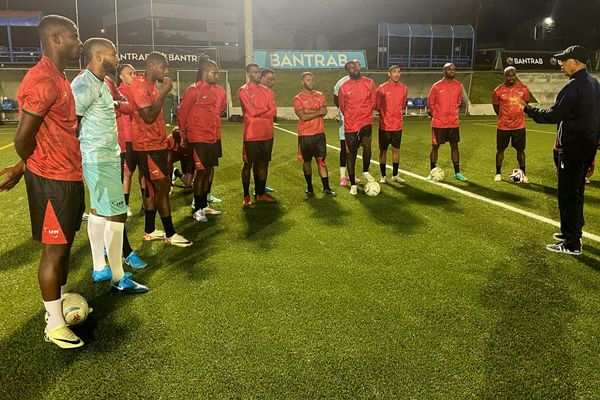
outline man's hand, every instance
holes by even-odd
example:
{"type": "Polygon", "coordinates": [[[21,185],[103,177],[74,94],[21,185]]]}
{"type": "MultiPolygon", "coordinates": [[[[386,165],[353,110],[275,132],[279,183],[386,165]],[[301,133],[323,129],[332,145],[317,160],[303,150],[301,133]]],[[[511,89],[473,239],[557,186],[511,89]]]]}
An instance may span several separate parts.
{"type": "Polygon", "coordinates": [[[169,94],[168,93],[172,90],[173,86],[172,80],[168,77],[164,77],[161,88],[161,92],[169,94]]]}
{"type": "Polygon", "coordinates": [[[20,180],[24,174],[24,165],[22,161],[20,161],[12,167],[3,168],[5,169],[0,170],[0,176],[4,176],[4,180],[0,184],[0,192],[4,191],[8,191],[12,189],[20,180]]]}

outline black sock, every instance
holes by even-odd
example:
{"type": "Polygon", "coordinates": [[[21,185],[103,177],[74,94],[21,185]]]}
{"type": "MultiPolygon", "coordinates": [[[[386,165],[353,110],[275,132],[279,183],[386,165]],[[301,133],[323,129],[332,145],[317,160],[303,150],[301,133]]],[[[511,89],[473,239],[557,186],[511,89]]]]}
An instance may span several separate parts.
{"type": "Polygon", "coordinates": [[[173,236],[176,232],[173,225],[171,216],[166,216],[168,217],[161,217],[161,219],[163,226],[165,230],[166,237],[169,238],[173,236]]]}
{"type": "Polygon", "coordinates": [[[180,170],[176,168],[174,171],[174,175],[178,178],[184,179],[183,178],[183,174],[180,170]]]}
{"type": "Polygon", "coordinates": [[[455,173],[459,173],[460,171],[459,162],[453,162],[454,170],[455,173]]]}
{"type": "Polygon", "coordinates": [[[312,174],[305,174],[304,176],[307,184],[307,191],[312,192],[313,192],[312,178],[312,174]]]}
{"type": "Polygon", "coordinates": [[[139,188],[141,189],[141,193],[142,197],[145,197],[145,188],[141,187],[143,188],[139,188]]]}
{"type": "Polygon", "coordinates": [[[247,196],[249,196],[249,192],[250,182],[242,182],[243,185],[244,197],[247,196]]]}
{"type": "Polygon", "coordinates": [[[496,174],[501,174],[501,166],[498,166],[497,164],[496,169],[496,174]]]}
{"type": "Polygon", "coordinates": [[[255,191],[257,196],[265,194],[266,180],[260,180],[260,179],[256,181],[255,186],[255,191]]]}
{"type": "Polygon", "coordinates": [[[261,193],[259,193],[260,187],[260,181],[257,174],[253,174],[254,182],[254,194],[257,195],[261,193]]]}
{"type": "Polygon", "coordinates": [[[329,178],[327,177],[321,177],[321,179],[324,191],[325,190],[331,190],[330,186],[329,185],[329,178]]]}
{"type": "Polygon", "coordinates": [[[144,210],[145,216],[145,233],[152,233],[155,229],[155,224],[156,210],[144,210]]]}
{"type": "Polygon", "coordinates": [[[524,176],[525,174],[525,166],[520,166],[521,171],[522,170],[524,176]]]}
{"type": "Polygon", "coordinates": [[[208,206],[208,202],[207,200],[208,196],[208,192],[204,192],[199,196],[200,200],[200,209],[203,209],[207,207],[208,206]]]}
{"type": "Polygon", "coordinates": [[[126,205],[128,206],[129,205],[129,201],[130,195],[129,193],[125,193],[124,196],[126,205]]]}
{"type": "Polygon", "coordinates": [[[397,163],[393,163],[393,176],[398,176],[399,164],[399,162],[395,162],[397,163]]]}
{"type": "Polygon", "coordinates": [[[122,248],[123,254],[122,253],[123,258],[127,258],[132,252],[133,251],[130,245],[128,238],[127,232],[128,231],[124,230],[123,239],[123,244],[122,248]]]}
{"type": "Polygon", "coordinates": [[[202,198],[201,195],[195,195],[194,193],[194,212],[195,212],[203,208],[204,207],[201,207],[202,202],[202,198]]]}
{"type": "Polygon", "coordinates": [[[382,163],[379,164],[380,168],[381,176],[384,177],[386,176],[386,164],[382,163]]]}
{"type": "Polygon", "coordinates": [[[349,179],[350,183],[351,186],[356,185],[355,180],[355,175],[349,175],[349,179]]]}
{"type": "Polygon", "coordinates": [[[436,162],[430,161],[430,169],[432,169],[436,168],[436,162]]]}
{"type": "Polygon", "coordinates": [[[211,193],[212,185],[212,181],[209,181],[208,183],[207,192],[210,193],[211,193]]]}

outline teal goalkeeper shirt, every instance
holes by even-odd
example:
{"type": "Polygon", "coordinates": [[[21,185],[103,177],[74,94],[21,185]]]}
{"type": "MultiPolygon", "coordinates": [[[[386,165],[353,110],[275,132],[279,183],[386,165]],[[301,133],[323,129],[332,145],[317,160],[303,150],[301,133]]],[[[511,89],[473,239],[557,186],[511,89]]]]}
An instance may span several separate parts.
{"type": "Polygon", "coordinates": [[[115,110],[112,96],[107,85],[90,71],[86,69],[72,81],[71,86],[75,100],[76,113],[81,119],[79,129],[79,139],[83,163],[112,163],[119,162],[120,150],[118,143],[118,135],[115,110]]]}

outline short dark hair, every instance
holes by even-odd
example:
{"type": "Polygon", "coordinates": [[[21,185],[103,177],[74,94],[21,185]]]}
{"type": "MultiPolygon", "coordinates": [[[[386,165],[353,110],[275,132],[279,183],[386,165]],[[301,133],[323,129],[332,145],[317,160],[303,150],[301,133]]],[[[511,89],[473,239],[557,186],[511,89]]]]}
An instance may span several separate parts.
{"type": "Polygon", "coordinates": [[[261,70],[261,77],[263,77],[270,74],[275,74],[275,71],[269,68],[265,68],[261,70]]]}
{"type": "Polygon", "coordinates": [[[301,81],[305,76],[312,75],[313,75],[313,73],[309,71],[305,71],[307,72],[303,72],[301,75],[301,81]]]}
{"type": "Polygon", "coordinates": [[[135,72],[135,68],[130,64],[120,64],[118,68],[117,69],[117,84],[120,84],[122,81],[120,77],[120,76],[122,72],[125,68],[130,68],[134,70],[135,72]]]}
{"type": "Polygon", "coordinates": [[[95,53],[99,47],[104,47],[108,48],[115,45],[111,41],[105,38],[94,37],[86,40],[83,46],[83,50],[84,58],[86,63],[90,63],[95,53]]]}
{"type": "Polygon", "coordinates": [[[167,59],[165,55],[159,52],[155,51],[153,51],[148,55],[146,60],[146,64],[152,63],[153,64],[166,63],[167,59]]]}
{"type": "Polygon", "coordinates": [[[245,70],[248,73],[249,72],[251,68],[255,67],[260,69],[260,66],[256,63],[250,63],[246,65],[245,70]]]}
{"type": "Polygon", "coordinates": [[[50,14],[52,15],[47,15],[41,18],[38,28],[39,37],[42,39],[43,37],[47,36],[51,33],[52,29],[60,26],[69,28],[76,25],[71,19],[60,15],[50,14]]]}

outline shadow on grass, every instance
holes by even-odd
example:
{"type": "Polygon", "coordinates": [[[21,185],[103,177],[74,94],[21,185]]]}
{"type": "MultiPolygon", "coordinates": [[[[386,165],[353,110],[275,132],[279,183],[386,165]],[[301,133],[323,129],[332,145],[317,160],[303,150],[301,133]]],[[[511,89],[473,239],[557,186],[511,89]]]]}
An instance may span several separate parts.
{"type": "Polygon", "coordinates": [[[458,185],[452,185],[466,190],[467,190],[475,194],[486,197],[493,200],[502,201],[512,201],[517,202],[521,204],[527,203],[531,201],[531,199],[518,194],[501,190],[496,190],[476,183],[472,181],[468,181],[464,184],[458,185]]]}
{"type": "Polygon", "coordinates": [[[344,220],[346,216],[351,215],[349,211],[341,207],[337,198],[333,198],[323,194],[323,195],[320,194],[314,197],[307,197],[305,200],[312,209],[312,217],[320,222],[330,226],[340,226],[345,224],[344,220]]]}
{"type": "Polygon", "coordinates": [[[243,209],[243,214],[247,224],[243,237],[251,242],[258,244],[262,249],[270,249],[274,244],[273,239],[280,234],[284,232],[289,228],[287,223],[280,221],[283,214],[280,203],[272,203],[256,202],[251,207],[243,209]]]}
{"type": "Polygon", "coordinates": [[[457,207],[457,203],[454,199],[435,193],[423,190],[406,182],[399,184],[390,184],[383,186],[383,190],[387,190],[392,189],[396,191],[401,195],[411,202],[417,203],[421,206],[442,207],[447,211],[456,212],[462,212],[463,210],[457,207]]]}
{"type": "Polygon", "coordinates": [[[485,354],[484,364],[486,369],[485,378],[481,391],[477,397],[486,399],[509,398],[575,398],[577,377],[572,370],[573,359],[567,337],[569,325],[577,315],[576,305],[570,296],[567,289],[557,277],[546,258],[546,249],[526,246],[515,250],[516,254],[522,255],[522,263],[516,272],[510,270],[515,263],[505,262],[493,270],[483,291],[481,302],[493,314],[489,317],[498,320],[490,333],[485,354]]]}
{"type": "Polygon", "coordinates": [[[373,219],[383,225],[387,225],[393,230],[403,234],[410,234],[415,233],[419,226],[424,225],[424,219],[413,212],[412,204],[399,202],[397,198],[389,195],[382,190],[378,196],[374,197],[366,195],[360,190],[355,199],[361,203],[365,210],[369,212],[373,219]]]}
{"type": "Polygon", "coordinates": [[[17,269],[34,262],[38,265],[42,247],[40,243],[34,240],[29,237],[19,244],[0,255],[0,260],[2,260],[0,270],[12,270],[17,269]]]}

